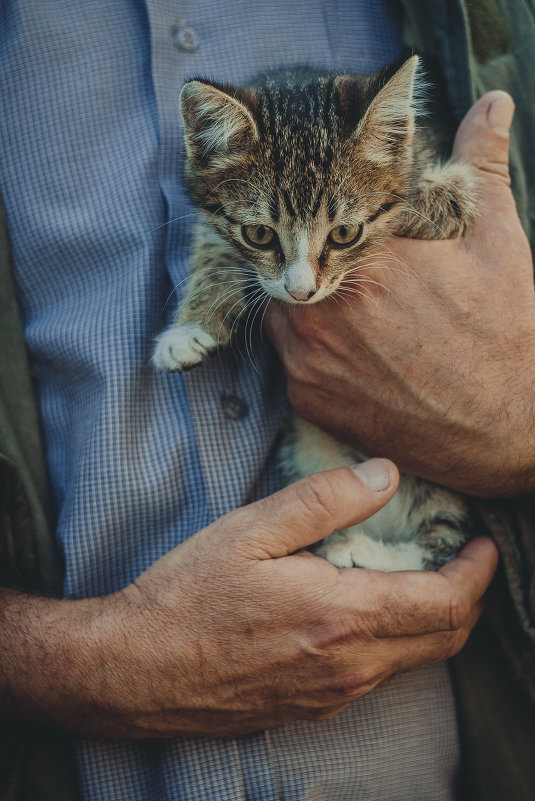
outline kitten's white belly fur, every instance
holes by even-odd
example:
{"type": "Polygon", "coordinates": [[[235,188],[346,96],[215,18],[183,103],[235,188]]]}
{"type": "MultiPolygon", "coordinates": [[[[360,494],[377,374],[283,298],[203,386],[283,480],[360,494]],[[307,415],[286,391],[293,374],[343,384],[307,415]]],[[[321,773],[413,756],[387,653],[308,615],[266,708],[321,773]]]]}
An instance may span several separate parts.
{"type": "MultiPolygon", "coordinates": [[[[462,500],[449,490],[434,486],[429,498],[415,515],[414,503],[416,479],[402,475],[397,493],[380,511],[358,525],[333,533],[315,548],[314,552],[339,567],[357,566],[384,571],[424,569],[430,557],[430,551],[415,541],[415,532],[420,522],[434,518],[445,508],[462,515],[465,506],[462,500]]],[[[355,464],[355,453],[328,434],[296,416],[293,422],[293,435],[281,448],[281,465],[285,474],[295,480],[314,472],[355,464]]],[[[454,542],[457,535],[449,530],[439,533],[454,542]]]]}

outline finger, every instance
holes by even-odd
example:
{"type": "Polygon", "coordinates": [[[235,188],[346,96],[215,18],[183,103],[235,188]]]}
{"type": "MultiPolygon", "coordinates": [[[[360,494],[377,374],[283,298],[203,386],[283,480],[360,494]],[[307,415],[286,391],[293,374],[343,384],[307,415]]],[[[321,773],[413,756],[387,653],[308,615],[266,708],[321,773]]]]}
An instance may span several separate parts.
{"type": "MultiPolygon", "coordinates": [[[[484,604],[480,602],[474,606],[462,627],[454,632],[443,632],[405,637],[395,637],[381,640],[376,643],[374,658],[369,660],[370,670],[368,675],[362,669],[362,650],[356,651],[356,664],[360,667],[355,676],[356,682],[352,695],[356,698],[367,693],[395,674],[441,662],[453,657],[463,648],[473,628],[479,619],[484,609],[484,604]]],[[[351,683],[350,673],[346,675],[344,683],[346,686],[351,683]]]]}
{"type": "Polygon", "coordinates": [[[285,556],[320,540],[336,530],[357,524],[375,513],[393,496],[399,482],[399,474],[394,464],[387,459],[372,459],[352,467],[344,467],[313,474],[300,480],[277,493],[240,510],[241,514],[232,519],[233,527],[240,539],[256,546],[255,558],[271,558],[285,556]],[[243,515],[254,519],[254,526],[244,524],[243,515]]]}
{"type": "Polygon", "coordinates": [[[452,631],[441,632],[405,637],[396,637],[380,641],[386,644],[384,657],[394,667],[393,672],[399,672],[436,663],[453,657],[463,648],[470,634],[484,610],[484,603],[480,600],[470,610],[462,626],[452,631]]]}
{"type": "Polygon", "coordinates": [[[467,113],[461,123],[454,141],[453,154],[455,160],[466,162],[477,168],[486,180],[509,185],[509,131],[514,112],[514,103],[510,95],[502,91],[493,91],[482,96],[467,113]]]}
{"type": "Polygon", "coordinates": [[[416,668],[434,664],[453,657],[461,650],[484,609],[484,603],[480,602],[473,607],[461,628],[452,632],[443,632],[413,636],[388,638],[369,642],[364,652],[361,638],[355,638],[354,644],[342,646],[338,653],[338,660],[334,655],[332,664],[337,664],[338,670],[334,672],[327,687],[323,684],[320,691],[309,693],[309,700],[314,704],[319,700],[328,705],[336,705],[364,695],[395,674],[416,668]]]}
{"type": "Polygon", "coordinates": [[[497,564],[497,549],[489,537],[481,537],[468,544],[456,558],[435,573],[428,571],[404,571],[385,573],[361,570],[343,570],[345,583],[356,596],[356,613],[359,617],[360,627],[367,627],[376,638],[408,636],[458,630],[462,628],[472,609],[482,597],[493,577],[497,564]],[[362,596],[367,598],[369,614],[362,607],[362,596]]]}

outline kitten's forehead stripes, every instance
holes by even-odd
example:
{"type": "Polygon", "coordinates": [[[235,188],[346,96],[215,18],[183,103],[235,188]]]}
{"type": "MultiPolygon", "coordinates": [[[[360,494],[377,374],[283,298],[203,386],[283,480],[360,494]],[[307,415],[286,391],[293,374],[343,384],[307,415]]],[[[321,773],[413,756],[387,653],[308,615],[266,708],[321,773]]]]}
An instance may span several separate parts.
{"type": "MultiPolygon", "coordinates": [[[[362,79],[347,75],[334,76],[317,73],[305,69],[268,76],[247,92],[239,90],[238,96],[253,116],[264,143],[264,152],[257,162],[257,153],[242,161],[243,178],[252,177],[255,168],[261,177],[277,174],[277,187],[266,194],[264,208],[270,222],[279,223],[283,211],[292,220],[316,217],[322,205],[323,197],[330,198],[325,205],[329,221],[333,222],[337,215],[339,188],[336,183],[334,163],[339,157],[340,144],[350,132],[347,128],[354,128],[370,101],[369,87],[362,79]]],[[[229,198],[226,188],[205,208],[209,213],[224,217],[235,224],[234,213],[231,218],[226,210],[215,210],[216,202],[224,206],[229,198]]],[[[223,91],[231,92],[232,87],[220,86],[223,91]]],[[[257,182],[255,177],[250,183],[252,189],[257,182]]]]}
{"type": "Polygon", "coordinates": [[[275,79],[269,77],[256,88],[259,101],[259,117],[265,130],[269,130],[270,150],[273,167],[283,180],[285,193],[281,189],[282,201],[289,215],[293,218],[301,211],[316,214],[319,208],[314,210],[317,199],[311,199],[310,189],[316,182],[317,174],[328,175],[334,155],[333,145],[339,140],[340,119],[337,110],[338,102],[334,78],[303,72],[301,78],[307,77],[305,84],[296,77],[296,73],[279,76],[275,79]],[[303,119],[310,124],[303,126],[303,119]]]}
{"type": "Polygon", "coordinates": [[[321,205],[321,201],[323,196],[324,189],[323,186],[320,186],[317,195],[316,199],[312,208],[312,217],[315,217],[317,214],[321,205]]]}
{"type": "Polygon", "coordinates": [[[330,222],[333,222],[336,216],[337,209],[337,205],[335,196],[330,196],[327,206],[328,218],[330,222]]]}
{"type": "Polygon", "coordinates": [[[283,188],[282,194],[285,206],[289,216],[294,219],[297,217],[297,213],[293,207],[291,200],[287,191],[283,188]]]}
{"type": "MultiPolygon", "coordinates": [[[[270,134],[271,141],[275,141],[277,136],[277,121],[278,117],[273,94],[265,89],[263,96],[267,107],[264,113],[259,115],[259,116],[262,121],[264,129],[268,127],[270,134]]],[[[284,165],[283,165],[279,148],[274,148],[273,151],[275,170],[280,171],[284,165]]]]}
{"type": "Polygon", "coordinates": [[[278,199],[277,197],[270,199],[269,208],[271,218],[273,222],[277,223],[280,219],[280,209],[278,199]]]}

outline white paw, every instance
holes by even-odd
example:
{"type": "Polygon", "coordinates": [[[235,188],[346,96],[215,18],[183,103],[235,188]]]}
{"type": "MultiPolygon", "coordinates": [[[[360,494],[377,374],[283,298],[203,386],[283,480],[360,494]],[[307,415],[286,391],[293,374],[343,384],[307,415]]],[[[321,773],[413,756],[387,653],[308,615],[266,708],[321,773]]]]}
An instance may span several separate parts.
{"type": "Polygon", "coordinates": [[[171,372],[185,370],[201,363],[204,357],[218,345],[213,337],[197,324],[171,327],[165,331],[158,337],[152,357],[152,362],[157,369],[171,372]]]}
{"type": "Polygon", "coordinates": [[[384,542],[370,537],[357,526],[335,532],[321,542],[319,546],[313,548],[313,552],[340,568],[356,567],[387,572],[405,570],[423,570],[429,555],[416,542],[384,542]]]}

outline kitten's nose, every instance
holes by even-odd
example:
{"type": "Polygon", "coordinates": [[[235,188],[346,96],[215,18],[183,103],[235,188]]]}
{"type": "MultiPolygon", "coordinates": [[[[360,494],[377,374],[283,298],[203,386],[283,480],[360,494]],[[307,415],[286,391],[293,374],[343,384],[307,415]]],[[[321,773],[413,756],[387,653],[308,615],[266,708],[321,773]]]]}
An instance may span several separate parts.
{"type": "Polygon", "coordinates": [[[305,301],[312,297],[316,293],[316,289],[307,290],[293,289],[289,289],[288,286],[284,286],[289,295],[293,297],[297,301],[305,301]]]}

